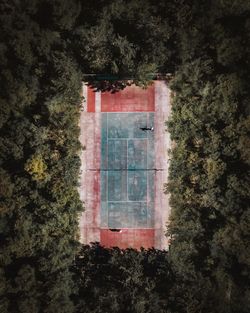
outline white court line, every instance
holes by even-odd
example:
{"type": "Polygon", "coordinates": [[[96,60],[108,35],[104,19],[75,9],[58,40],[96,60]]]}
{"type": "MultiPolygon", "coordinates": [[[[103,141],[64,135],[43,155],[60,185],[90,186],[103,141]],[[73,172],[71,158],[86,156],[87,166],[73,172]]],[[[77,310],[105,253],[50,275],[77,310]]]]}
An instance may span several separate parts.
{"type": "MultiPolygon", "coordinates": [[[[107,153],[107,160],[106,158],[107,165],[106,163],[107,168],[109,168],[109,164],[108,151],[109,153],[108,148],[108,139],[109,141],[108,134],[108,114],[106,114],[106,137],[107,153]]],[[[106,181],[107,187],[107,193],[106,198],[107,196],[107,202],[109,198],[108,199],[109,194],[108,181],[109,183],[108,178],[108,170],[107,173],[106,181]]],[[[107,211],[108,213],[108,209],[107,207],[107,211]]]]}
{"type": "Polygon", "coordinates": [[[129,201],[128,196],[128,138],[127,140],[127,176],[126,174],[127,178],[127,201],[129,201]]]}
{"type": "Polygon", "coordinates": [[[123,201],[111,200],[106,202],[113,203],[114,202],[121,203],[119,202],[125,203],[129,202],[134,203],[132,202],[137,203],[146,203],[144,204],[148,203],[145,201],[141,201],[135,200],[123,201]]]}
{"type": "Polygon", "coordinates": [[[101,92],[95,92],[95,111],[98,113],[102,112],[101,111],[101,92]]]}
{"type": "MultiPolygon", "coordinates": [[[[148,134],[147,132],[146,148],[146,168],[148,168],[148,134]]],[[[147,203],[148,203],[148,191],[149,193],[148,188],[149,184],[148,183],[148,171],[146,171],[147,179],[147,183],[146,187],[147,197],[146,195],[147,203]]],[[[148,222],[148,204],[147,205],[147,224],[148,222]]],[[[149,114],[147,114],[147,126],[148,124],[149,114]]]]}
{"type": "Polygon", "coordinates": [[[139,138],[138,137],[134,138],[132,137],[126,138],[112,137],[113,138],[109,138],[109,140],[147,140],[147,137],[139,138]]]}
{"type": "Polygon", "coordinates": [[[122,114],[120,113],[125,114],[129,114],[127,113],[132,114],[144,114],[151,113],[155,113],[155,111],[125,111],[127,112],[123,111],[116,111],[114,112],[103,112],[101,113],[115,114],[119,114],[117,113],[122,114]]]}

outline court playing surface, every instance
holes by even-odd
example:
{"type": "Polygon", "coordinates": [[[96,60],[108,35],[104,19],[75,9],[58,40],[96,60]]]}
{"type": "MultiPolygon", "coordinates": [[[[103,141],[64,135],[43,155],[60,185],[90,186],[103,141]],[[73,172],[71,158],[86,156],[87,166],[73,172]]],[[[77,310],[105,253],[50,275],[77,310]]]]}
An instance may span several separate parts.
{"type": "Polygon", "coordinates": [[[156,81],[146,89],[133,85],[113,94],[108,92],[95,92],[85,85],[83,89],[84,100],[80,123],[81,127],[80,139],[82,146],[87,148],[81,152],[81,174],[79,191],[85,209],[81,216],[79,224],[80,228],[81,242],[86,244],[97,242],[106,247],[116,246],[122,248],[131,247],[137,249],[154,247],[158,249],[164,249],[167,245],[165,230],[169,212],[168,197],[163,193],[167,175],[168,152],[170,139],[165,130],[165,123],[170,113],[169,98],[169,91],[165,81],[156,81]],[[150,128],[144,131],[140,128],[150,128]]]}
{"type": "Polygon", "coordinates": [[[154,166],[154,131],[144,131],[139,128],[146,127],[154,127],[154,113],[150,112],[117,112],[113,113],[101,113],[101,215],[101,227],[111,229],[134,228],[152,228],[154,221],[154,177],[155,173],[154,166]]]}

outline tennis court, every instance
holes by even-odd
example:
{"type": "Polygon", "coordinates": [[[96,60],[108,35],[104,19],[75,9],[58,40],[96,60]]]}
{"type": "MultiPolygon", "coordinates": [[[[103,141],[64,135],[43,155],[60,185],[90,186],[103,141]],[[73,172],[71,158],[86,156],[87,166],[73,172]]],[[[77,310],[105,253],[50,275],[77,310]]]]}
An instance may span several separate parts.
{"type": "Polygon", "coordinates": [[[84,99],[80,122],[81,130],[80,141],[84,149],[81,154],[81,171],[79,192],[85,209],[80,218],[80,239],[82,243],[88,244],[92,242],[97,242],[106,247],[116,246],[122,248],[131,247],[137,249],[154,247],[158,249],[164,249],[167,245],[167,239],[165,235],[166,225],[170,210],[168,202],[168,196],[164,192],[164,185],[167,181],[168,161],[168,150],[170,146],[170,139],[169,134],[165,132],[165,122],[170,114],[170,95],[168,87],[164,81],[156,81],[146,89],[133,85],[115,93],[105,92],[95,92],[84,84],[83,91],[84,99]]]}
{"type": "Polygon", "coordinates": [[[124,112],[101,113],[101,226],[103,228],[115,229],[130,228],[152,228],[154,223],[154,177],[155,173],[154,166],[154,131],[144,131],[139,128],[148,127],[154,127],[154,113],[150,112],[134,112],[132,113],[124,112]]]}

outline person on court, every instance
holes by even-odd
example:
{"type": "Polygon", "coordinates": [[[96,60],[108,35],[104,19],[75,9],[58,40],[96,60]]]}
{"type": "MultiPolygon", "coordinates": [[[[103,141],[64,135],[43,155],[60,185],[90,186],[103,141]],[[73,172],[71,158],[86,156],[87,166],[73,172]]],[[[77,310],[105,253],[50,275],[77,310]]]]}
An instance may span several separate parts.
{"type": "Polygon", "coordinates": [[[143,131],[154,131],[154,128],[152,127],[141,127],[139,128],[143,131]]]}

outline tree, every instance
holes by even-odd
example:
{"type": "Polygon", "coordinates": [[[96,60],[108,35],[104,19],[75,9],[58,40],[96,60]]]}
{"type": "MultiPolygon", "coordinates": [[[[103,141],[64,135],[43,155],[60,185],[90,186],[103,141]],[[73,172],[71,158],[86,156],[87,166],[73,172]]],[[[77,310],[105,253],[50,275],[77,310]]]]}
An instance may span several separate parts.
{"type": "Polygon", "coordinates": [[[140,1],[134,0],[127,2],[121,1],[95,1],[91,2],[87,5],[82,3],[82,9],[78,18],[76,27],[70,38],[73,52],[83,73],[88,74],[98,73],[108,76],[115,75],[128,82],[114,82],[108,77],[102,82],[90,80],[90,84],[100,90],[118,90],[131,83],[131,81],[143,86],[147,86],[151,79],[153,73],[165,71],[171,72],[175,66],[175,61],[178,57],[174,48],[176,44],[175,39],[176,35],[175,31],[175,15],[176,5],[169,1],[159,1],[156,6],[155,1],[146,1],[142,6],[140,1]]]}
{"type": "Polygon", "coordinates": [[[61,34],[70,30],[77,16],[77,3],[70,3],[71,8],[69,12],[69,2],[26,1],[22,2],[4,1],[1,5],[1,27],[4,41],[1,46],[1,58],[2,62],[0,99],[2,105],[0,114],[1,136],[0,144],[1,184],[1,225],[0,229],[1,247],[1,312],[73,312],[74,308],[70,298],[74,288],[71,274],[69,268],[78,250],[77,236],[78,232],[78,215],[82,208],[77,189],[78,182],[80,145],[78,141],[79,131],[78,124],[80,104],[81,77],[75,62],[67,52],[65,40],[61,34]],[[44,12],[49,12],[45,17],[44,12]]]}
{"type": "Polygon", "coordinates": [[[105,249],[96,243],[89,246],[83,246],[81,251],[76,259],[73,269],[79,292],[75,298],[77,308],[77,312],[115,312],[156,312],[166,312],[173,304],[170,297],[173,285],[173,278],[171,269],[168,263],[167,252],[153,249],[139,251],[131,249],[121,250],[117,248],[109,249],[105,249]]]}
{"type": "Polygon", "coordinates": [[[249,91],[245,83],[249,78],[249,64],[241,66],[248,53],[249,41],[244,32],[250,9],[239,5],[234,11],[236,1],[230,6],[228,2],[212,2],[208,8],[204,1],[193,7],[190,23],[183,35],[181,55],[183,61],[170,85],[175,94],[172,106],[172,116],[168,123],[168,128],[175,143],[171,158],[169,182],[166,188],[171,194],[171,218],[169,226],[169,234],[172,238],[169,257],[177,279],[177,298],[180,291],[185,301],[177,311],[181,309],[185,312],[245,312],[249,311],[248,290],[248,282],[246,278],[249,274],[249,251],[246,247],[246,241],[249,236],[249,229],[244,222],[248,220],[249,210],[249,161],[247,149],[243,149],[242,142],[247,142],[249,111],[249,91]],[[246,48],[237,52],[237,58],[234,57],[239,42],[245,42],[246,48]],[[203,21],[201,13],[207,7],[207,14],[203,21]],[[191,35],[194,26],[197,33],[191,35]],[[199,19],[193,18],[199,13],[199,19]]]}

